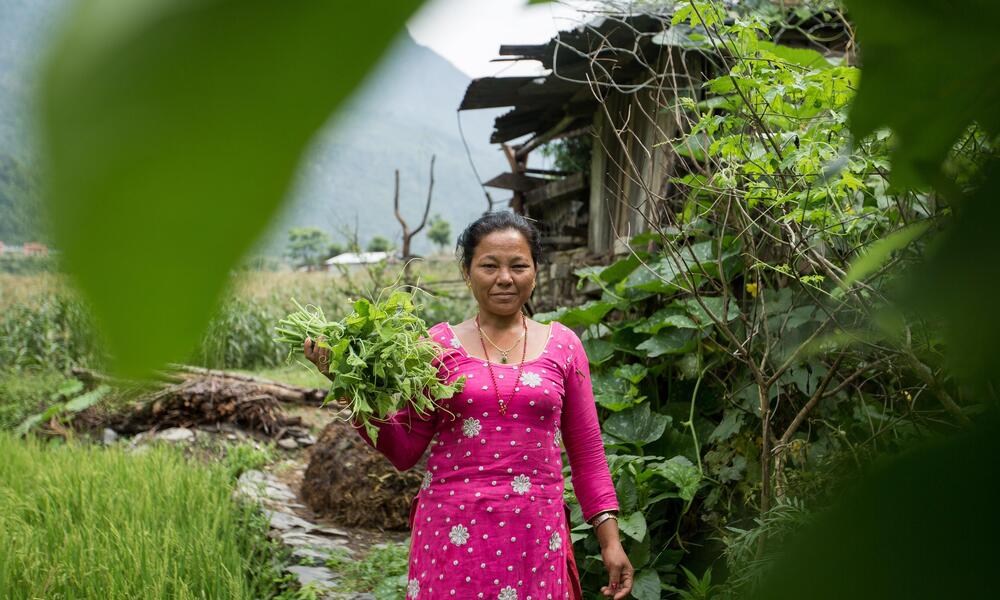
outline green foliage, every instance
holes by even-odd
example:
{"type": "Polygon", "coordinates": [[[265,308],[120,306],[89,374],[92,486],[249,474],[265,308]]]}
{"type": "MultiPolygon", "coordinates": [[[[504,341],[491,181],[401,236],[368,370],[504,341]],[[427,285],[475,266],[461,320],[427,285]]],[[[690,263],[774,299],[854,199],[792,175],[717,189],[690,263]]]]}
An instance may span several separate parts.
{"type": "Polygon", "coordinates": [[[0,430],[10,430],[21,424],[30,416],[46,409],[54,396],[58,398],[61,389],[75,380],[54,369],[25,369],[17,370],[6,368],[0,371],[0,430]]]}
{"type": "Polygon", "coordinates": [[[319,266],[327,256],[327,252],[331,247],[329,237],[323,230],[312,227],[297,227],[289,230],[286,252],[295,267],[305,267],[311,269],[319,266]]]}
{"type": "Polygon", "coordinates": [[[592,150],[592,140],[590,135],[578,135],[571,137],[558,139],[543,145],[540,149],[542,155],[551,160],[554,170],[570,173],[588,173],[590,169],[592,150]]]}
{"type": "Polygon", "coordinates": [[[389,240],[381,236],[374,236],[369,242],[366,248],[368,252],[387,252],[391,250],[392,246],[389,240]]]}
{"type": "Polygon", "coordinates": [[[18,303],[5,307],[0,315],[0,363],[9,368],[37,368],[68,372],[73,366],[99,366],[107,359],[88,307],[79,299],[63,293],[55,294],[35,297],[31,304],[18,303]]]}
{"type": "Polygon", "coordinates": [[[265,447],[254,444],[244,443],[244,444],[227,445],[223,466],[230,478],[235,481],[244,472],[250,470],[258,470],[265,465],[275,460],[275,449],[273,443],[268,443],[265,447]]]}
{"type": "Polygon", "coordinates": [[[327,562],[328,566],[340,575],[343,586],[341,591],[360,592],[372,592],[378,600],[393,600],[404,597],[406,593],[409,542],[374,545],[361,559],[351,557],[347,552],[334,553],[327,562]]]}
{"type": "Polygon", "coordinates": [[[47,208],[52,217],[54,243],[64,252],[66,267],[78,281],[108,339],[117,372],[136,375],[188,355],[202,333],[229,272],[272,218],[289,188],[299,158],[316,131],[369,70],[419,2],[395,2],[388,5],[309,3],[290,8],[265,1],[212,0],[194,5],[143,1],[122,12],[113,5],[94,0],[75,5],[44,69],[38,100],[48,179],[47,208]]]}
{"type": "Polygon", "coordinates": [[[237,368],[272,367],[283,363],[288,351],[273,339],[273,324],[283,313],[290,304],[267,300],[236,296],[227,300],[215,314],[191,362],[210,368],[237,368]]]}
{"type": "Polygon", "coordinates": [[[429,228],[427,234],[428,238],[433,242],[443,251],[446,246],[450,243],[451,237],[451,226],[449,222],[445,220],[439,215],[435,215],[429,222],[429,228]]]}
{"type": "Polygon", "coordinates": [[[13,156],[5,153],[0,153],[0,242],[10,245],[41,241],[42,228],[38,191],[40,186],[38,174],[32,171],[25,163],[13,156]]]}
{"type": "Polygon", "coordinates": [[[388,297],[373,302],[363,298],[354,302],[353,312],[339,321],[329,321],[319,307],[304,308],[295,303],[299,310],[278,322],[275,328],[278,342],[287,348],[290,356],[303,352],[305,338],[310,338],[329,351],[329,372],[334,380],[327,400],[346,398],[354,421],[363,424],[368,435],[373,441],[377,440],[378,430],[376,423],[409,403],[422,415],[430,413],[438,407],[438,401],[449,398],[463,388],[464,376],[450,385],[438,379],[438,368],[434,363],[439,347],[429,336],[424,321],[417,316],[412,292],[387,290],[388,297]]]}
{"type": "MultiPolygon", "coordinates": [[[[633,252],[605,267],[587,267],[576,274],[601,296],[539,316],[583,328],[606,445],[623,514],[621,527],[629,556],[636,555],[662,586],[686,597],[734,593],[754,587],[777,556],[783,537],[802,528],[810,511],[834,499],[825,490],[842,476],[854,474],[874,455],[897,451],[946,422],[963,425],[978,408],[944,369],[942,338],[973,368],[983,373],[993,354],[961,351],[957,341],[892,301],[902,285],[912,299],[948,295],[955,304],[984,268],[969,255],[991,256],[984,233],[995,219],[983,211],[961,236],[950,237],[949,268],[922,280],[935,282],[932,292],[903,284],[951,208],[933,191],[899,185],[888,156],[907,140],[884,128],[856,138],[846,126],[861,72],[846,58],[783,46],[766,39],[780,19],[771,11],[696,0],[679,3],[672,21],[690,46],[706,52],[725,47],[719,68],[699,90],[682,90],[660,112],[679,115],[683,135],[654,141],[646,151],[669,145],[683,164],[666,196],[653,198],[662,220],[628,242],[633,252]],[[682,571],[679,564],[691,552],[702,566],[713,556],[688,542],[709,536],[726,541],[729,582],[723,586],[682,571]],[[669,481],[671,486],[643,498],[643,483],[669,481]],[[653,541],[644,548],[639,537],[648,530],[653,541]]],[[[949,139],[948,166],[966,187],[975,183],[991,150],[990,130],[969,129],[965,120],[958,145],[949,139]]],[[[976,350],[997,333],[987,323],[989,293],[962,300],[980,303],[965,332],[976,350]]],[[[574,534],[577,555],[592,586],[601,579],[593,543],[574,534]]],[[[822,6],[822,19],[837,21],[836,6],[822,6]]],[[[991,211],[994,202],[975,204],[991,211]]]]}

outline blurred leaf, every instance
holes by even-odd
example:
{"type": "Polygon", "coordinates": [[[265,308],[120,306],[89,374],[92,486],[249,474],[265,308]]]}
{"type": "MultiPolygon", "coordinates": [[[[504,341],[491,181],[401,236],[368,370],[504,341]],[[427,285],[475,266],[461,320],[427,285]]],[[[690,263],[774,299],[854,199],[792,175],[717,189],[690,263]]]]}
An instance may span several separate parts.
{"type": "Polygon", "coordinates": [[[862,138],[882,126],[889,126],[899,138],[892,155],[892,176],[896,185],[933,182],[950,148],[974,121],[993,134],[1000,132],[1000,64],[996,59],[996,25],[1000,20],[1000,3],[990,0],[963,0],[947,3],[930,0],[845,0],[851,19],[856,23],[864,70],[850,114],[852,130],[857,138],[862,138]]]}
{"type": "Polygon", "coordinates": [[[993,196],[1000,187],[1000,160],[995,159],[983,169],[987,172],[974,194],[956,204],[954,220],[928,254],[927,260],[910,271],[907,285],[900,295],[901,303],[916,307],[932,317],[945,322],[944,334],[948,349],[947,355],[951,367],[965,378],[977,380],[995,380],[1000,372],[1000,361],[994,347],[1000,336],[1000,320],[995,318],[996,296],[1000,289],[1000,249],[995,240],[995,228],[1000,219],[1000,205],[993,196]]]}
{"type": "Polygon", "coordinates": [[[992,576],[995,560],[995,547],[1000,531],[994,511],[999,490],[994,476],[995,458],[1000,452],[1000,424],[994,415],[974,431],[924,445],[873,469],[858,485],[843,495],[837,505],[782,548],[783,554],[754,598],[773,600],[801,598],[803,589],[815,600],[892,600],[936,600],[942,598],[989,598],[995,593],[992,576]]]}
{"type": "Polygon", "coordinates": [[[843,281],[844,287],[848,287],[855,282],[860,280],[875,272],[887,262],[894,251],[904,248],[925,232],[930,225],[930,221],[923,221],[898,230],[870,245],[866,251],[858,256],[851,264],[843,281]]]}
{"type": "Polygon", "coordinates": [[[308,141],[372,66],[419,2],[412,0],[388,3],[277,3],[264,0],[208,0],[184,2],[86,0],[76,3],[45,68],[38,98],[50,186],[47,201],[54,239],[67,268],[90,301],[110,343],[117,373],[137,375],[190,354],[232,269],[277,212],[308,141]]]}

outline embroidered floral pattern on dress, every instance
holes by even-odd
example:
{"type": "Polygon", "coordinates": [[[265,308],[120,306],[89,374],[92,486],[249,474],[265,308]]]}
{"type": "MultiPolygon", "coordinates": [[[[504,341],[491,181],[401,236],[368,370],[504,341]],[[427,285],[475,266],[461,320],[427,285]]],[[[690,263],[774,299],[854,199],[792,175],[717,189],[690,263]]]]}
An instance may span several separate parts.
{"type": "Polygon", "coordinates": [[[518,596],[516,590],[509,586],[507,586],[500,591],[497,597],[497,600],[517,600],[518,596]]]}
{"type": "Polygon", "coordinates": [[[549,542],[549,550],[554,552],[560,549],[562,544],[561,536],[557,530],[551,535],[549,542]]]}
{"type": "Polygon", "coordinates": [[[450,380],[464,375],[468,380],[465,390],[451,400],[450,411],[428,420],[408,409],[378,427],[389,459],[408,464],[430,451],[426,468],[418,471],[420,494],[414,510],[409,570],[403,587],[406,600],[481,598],[485,600],[566,600],[572,581],[563,565],[572,546],[563,509],[563,444],[569,457],[576,459],[574,487],[586,512],[616,506],[613,484],[607,472],[585,359],[576,336],[562,325],[554,324],[544,352],[527,364],[492,365],[467,354],[465,345],[450,341],[458,336],[444,323],[430,331],[440,353],[440,369],[450,380]],[[504,416],[497,412],[496,391],[504,397],[515,394],[504,416]],[[489,376],[490,367],[495,371],[497,391],[489,376]],[[567,367],[566,355],[575,356],[567,367]]]}
{"type": "Polygon", "coordinates": [[[474,437],[480,434],[481,428],[481,424],[479,420],[471,417],[466,419],[463,421],[462,428],[463,434],[467,437],[474,437]]]}
{"type": "Polygon", "coordinates": [[[456,348],[456,349],[461,347],[461,343],[459,339],[456,337],[452,337],[449,343],[452,348],[456,348]]]}
{"type": "Polygon", "coordinates": [[[449,538],[454,545],[459,546],[466,544],[470,538],[469,530],[463,525],[460,524],[452,527],[449,534],[449,538]]]}
{"type": "Polygon", "coordinates": [[[537,388],[541,383],[541,376],[537,373],[529,371],[524,371],[520,378],[520,383],[531,388],[537,388]]]}

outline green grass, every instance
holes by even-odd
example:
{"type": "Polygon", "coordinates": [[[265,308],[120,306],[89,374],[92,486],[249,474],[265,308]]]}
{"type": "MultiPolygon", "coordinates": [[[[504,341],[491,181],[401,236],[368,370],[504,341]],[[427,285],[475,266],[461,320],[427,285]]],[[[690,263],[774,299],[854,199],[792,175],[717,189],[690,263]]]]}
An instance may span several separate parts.
{"type": "Polygon", "coordinates": [[[353,559],[345,552],[336,553],[327,561],[327,565],[341,576],[342,591],[363,592],[371,592],[380,600],[393,600],[404,597],[406,593],[409,542],[381,544],[373,547],[361,560],[353,559]]]}
{"type": "Polygon", "coordinates": [[[271,571],[262,580],[260,570],[267,572],[271,549],[263,538],[267,528],[251,506],[238,506],[231,498],[231,481],[224,467],[201,467],[185,461],[177,450],[156,447],[141,455],[128,455],[117,449],[90,448],[72,444],[49,448],[32,439],[21,441],[0,432],[0,544],[0,589],[6,599],[56,599],[209,598],[245,599],[270,596],[275,576],[271,571]]]}

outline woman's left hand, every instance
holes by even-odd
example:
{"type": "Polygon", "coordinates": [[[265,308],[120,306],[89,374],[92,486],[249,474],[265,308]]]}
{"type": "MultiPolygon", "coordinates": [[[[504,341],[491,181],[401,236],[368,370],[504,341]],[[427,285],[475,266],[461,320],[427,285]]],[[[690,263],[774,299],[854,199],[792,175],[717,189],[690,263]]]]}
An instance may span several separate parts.
{"type": "Polygon", "coordinates": [[[609,584],[601,588],[602,594],[615,600],[620,600],[627,597],[632,589],[634,570],[619,540],[614,540],[601,548],[602,560],[609,575],[609,584]]]}

